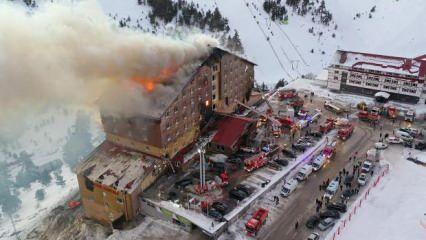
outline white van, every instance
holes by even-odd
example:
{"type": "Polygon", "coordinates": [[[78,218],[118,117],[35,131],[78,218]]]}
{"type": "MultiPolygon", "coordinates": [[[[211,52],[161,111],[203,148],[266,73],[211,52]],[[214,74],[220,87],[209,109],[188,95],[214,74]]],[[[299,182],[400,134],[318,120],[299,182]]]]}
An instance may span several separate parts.
{"type": "Polygon", "coordinates": [[[286,197],[288,197],[296,188],[298,184],[297,180],[293,179],[292,179],[287,182],[286,182],[282,188],[281,192],[281,196],[286,197]]]}
{"type": "Polygon", "coordinates": [[[338,180],[334,180],[330,182],[328,186],[324,195],[324,199],[325,198],[331,199],[336,193],[338,189],[339,185],[339,181],[338,180]]]}
{"type": "Polygon", "coordinates": [[[405,141],[410,141],[414,138],[408,133],[400,130],[395,130],[395,136],[400,138],[405,141]]]}
{"type": "Polygon", "coordinates": [[[313,169],[311,165],[310,165],[307,164],[303,166],[296,175],[296,179],[300,181],[302,181],[308,178],[308,177],[312,172],[313,169]]]}
{"type": "Polygon", "coordinates": [[[312,165],[313,171],[318,171],[324,164],[326,160],[325,156],[321,154],[319,155],[318,155],[312,163],[312,165]]]}

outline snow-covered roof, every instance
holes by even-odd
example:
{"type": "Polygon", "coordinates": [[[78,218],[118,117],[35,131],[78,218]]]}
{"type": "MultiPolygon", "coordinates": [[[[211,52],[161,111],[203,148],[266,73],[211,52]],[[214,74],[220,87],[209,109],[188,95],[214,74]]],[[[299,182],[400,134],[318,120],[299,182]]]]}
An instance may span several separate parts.
{"type": "Polygon", "coordinates": [[[378,92],[373,96],[377,97],[381,97],[387,99],[390,97],[390,94],[386,92],[378,92]]]}
{"type": "Polygon", "coordinates": [[[81,174],[92,181],[121,191],[132,192],[138,187],[138,185],[149,172],[153,170],[154,164],[157,159],[139,152],[119,146],[107,141],[105,141],[90,154],[86,160],[77,167],[78,174],[81,174]]]}
{"type": "Polygon", "coordinates": [[[426,59],[425,55],[415,58],[408,58],[392,56],[388,56],[368,53],[354,52],[348,51],[338,50],[335,55],[333,62],[333,64],[355,69],[364,69],[378,71],[410,76],[415,77],[422,77],[426,76],[426,59]]]}

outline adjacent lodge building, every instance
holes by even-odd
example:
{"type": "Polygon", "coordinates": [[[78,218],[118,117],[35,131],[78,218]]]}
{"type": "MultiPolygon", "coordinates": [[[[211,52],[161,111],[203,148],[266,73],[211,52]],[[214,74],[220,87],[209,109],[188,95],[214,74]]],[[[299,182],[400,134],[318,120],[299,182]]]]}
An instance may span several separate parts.
{"type": "Polygon", "coordinates": [[[415,58],[408,58],[380,55],[376,54],[355,52],[338,50],[336,53],[332,63],[328,68],[328,76],[327,87],[332,90],[346,92],[356,93],[364,95],[373,95],[379,92],[386,92],[390,94],[390,99],[399,101],[412,103],[425,102],[426,96],[426,86],[425,82],[426,76],[426,54],[415,58]]]}

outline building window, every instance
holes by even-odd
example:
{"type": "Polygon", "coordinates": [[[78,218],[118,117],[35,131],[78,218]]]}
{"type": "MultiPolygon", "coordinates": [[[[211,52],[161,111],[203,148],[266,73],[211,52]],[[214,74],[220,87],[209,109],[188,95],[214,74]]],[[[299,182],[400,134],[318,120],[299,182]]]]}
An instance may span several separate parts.
{"type": "Polygon", "coordinates": [[[229,100],[227,96],[225,99],[225,104],[228,105],[229,105],[229,100]]]}
{"type": "Polygon", "coordinates": [[[88,188],[88,190],[93,192],[94,190],[94,185],[92,181],[87,178],[85,178],[85,185],[87,190],[88,188]]]}
{"type": "Polygon", "coordinates": [[[216,95],[214,93],[212,96],[213,101],[214,100],[216,99],[216,95]]]}
{"type": "Polygon", "coordinates": [[[215,75],[212,75],[212,79],[214,82],[215,78],[215,75]]]}
{"type": "Polygon", "coordinates": [[[117,203],[122,205],[123,204],[123,200],[120,198],[118,198],[116,199],[117,203]]]}
{"type": "Polygon", "coordinates": [[[334,76],[334,80],[338,80],[338,77],[336,76],[334,76]]]}

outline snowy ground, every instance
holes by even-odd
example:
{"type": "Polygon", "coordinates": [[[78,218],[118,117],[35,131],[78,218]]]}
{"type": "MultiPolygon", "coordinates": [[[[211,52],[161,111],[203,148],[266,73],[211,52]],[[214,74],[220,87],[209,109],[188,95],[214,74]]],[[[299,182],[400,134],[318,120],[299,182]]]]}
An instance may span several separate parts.
{"type": "MultiPolygon", "coordinates": [[[[4,145],[0,145],[0,156],[1,160],[11,163],[8,169],[11,173],[11,180],[13,180],[21,166],[14,163],[15,159],[3,151],[18,154],[22,151],[33,154],[32,159],[36,167],[57,159],[62,161],[63,155],[62,149],[75,122],[77,112],[84,112],[92,116],[90,132],[92,137],[92,144],[96,146],[103,138],[103,134],[97,120],[97,114],[90,109],[82,107],[70,107],[66,108],[58,107],[51,107],[32,117],[30,122],[26,125],[22,135],[4,145]]],[[[59,204],[63,204],[65,200],[76,192],[78,188],[77,180],[75,175],[67,164],[63,163],[60,170],[60,174],[65,182],[63,186],[56,184],[54,175],[51,172],[52,181],[45,186],[38,182],[33,182],[28,189],[20,188],[16,189],[18,196],[22,203],[20,208],[13,216],[17,231],[27,231],[52,209],[59,204]],[[45,196],[43,200],[39,201],[35,200],[35,192],[39,189],[45,189],[45,196]]],[[[4,215],[0,216],[0,239],[8,239],[8,237],[13,231],[10,219],[4,215]]]]}
{"type": "MultiPolygon", "coordinates": [[[[348,0],[326,0],[326,7],[333,15],[333,20],[329,27],[317,23],[313,23],[309,14],[303,17],[293,13],[290,7],[286,7],[289,13],[289,21],[287,25],[273,23],[262,8],[263,0],[188,0],[199,4],[201,9],[213,9],[216,5],[228,20],[232,32],[235,28],[239,32],[245,51],[245,55],[257,63],[255,80],[273,85],[277,80],[284,78],[291,80],[297,78],[302,74],[312,73],[317,74],[324,68],[328,66],[335,51],[339,49],[412,57],[424,54],[423,44],[426,39],[426,35],[416,29],[426,28],[426,21],[421,21],[426,7],[425,0],[362,0],[358,1],[348,0]],[[370,10],[375,5],[377,10],[372,14],[372,19],[368,17],[370,10]],[[314,34],[307,32],[310,27],[314,27],[314,34]],[[358,12],[361,17],[353,19],[358,12]],[[334,32],[336,37],[331,37],[334,32]],[[310,53],[312,48],[315,53],[310,53]]],[[[153,29],[146,18],[150,9],[145,6],[138,6],[135,0],[98,0],[105,12],[119,19],[130,16],[134,26],[138,18],[145,31],[153,29]]],[[[162,34],[168,31],[160,28],[158,32],[162,34]]],[[[172,29],[173,23],[166,27],[172,29]]]]}
{"type": "MultiPolygon", "coordinates": [[[[394,145],[384,152],[384,158],[390,165],[390,173],[383,178],[377,187],[373,189],[367,199],[348,225],[336,239],[353,240],[399,240],[404,239],[417,240],[426,239],[426,196],[425,192],[426,180],[426,167],[405,160],[409,153],[408,149],[402,150],[402,146],[394,145]]],[[[412,155],[425,159],[426,153],[412,150],[412,155]]]]}

